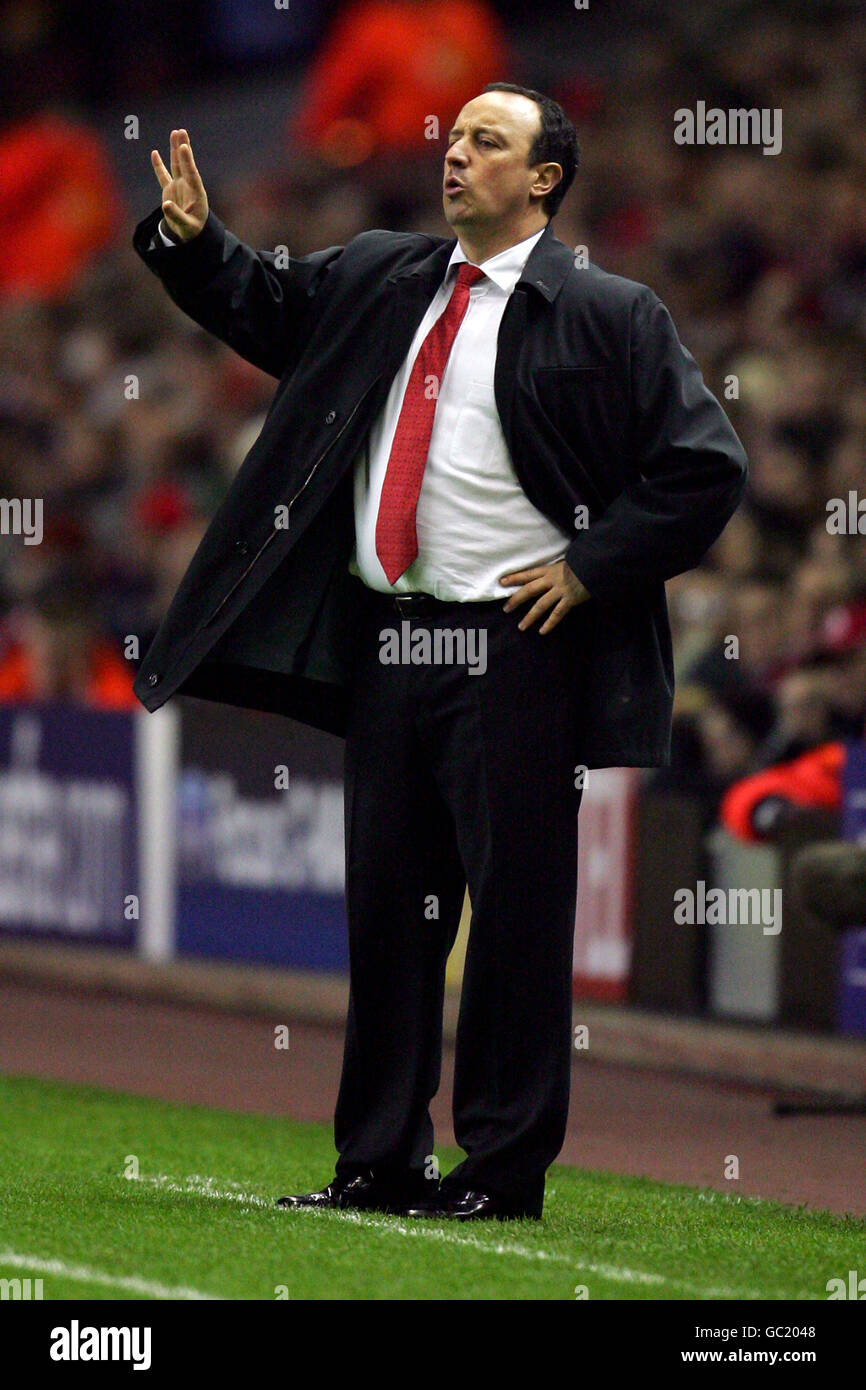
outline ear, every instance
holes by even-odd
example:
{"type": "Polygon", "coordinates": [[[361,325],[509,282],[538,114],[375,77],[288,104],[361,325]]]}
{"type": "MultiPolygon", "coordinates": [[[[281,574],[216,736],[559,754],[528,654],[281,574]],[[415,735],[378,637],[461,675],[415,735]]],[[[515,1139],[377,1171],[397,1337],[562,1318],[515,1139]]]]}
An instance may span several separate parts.
{"type": "Polygon", "coordinates": [[[556,186],[562,180],[563,174],[562,166],[555,162],[548,162],[538,166],[535,182],[531,191],[533,196],[541,199],[549,195],[556,186]]]}

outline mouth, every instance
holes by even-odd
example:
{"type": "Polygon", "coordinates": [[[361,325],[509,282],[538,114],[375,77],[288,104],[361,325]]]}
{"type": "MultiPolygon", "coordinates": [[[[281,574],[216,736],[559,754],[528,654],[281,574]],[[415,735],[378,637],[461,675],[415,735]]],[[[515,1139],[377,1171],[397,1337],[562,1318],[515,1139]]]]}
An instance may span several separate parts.
{"type": "Polygon", "coordinates": [[[443,188],[446,196],[455,196],[464,190],[465,185],[451,175],[444,182],[443,188]]]}

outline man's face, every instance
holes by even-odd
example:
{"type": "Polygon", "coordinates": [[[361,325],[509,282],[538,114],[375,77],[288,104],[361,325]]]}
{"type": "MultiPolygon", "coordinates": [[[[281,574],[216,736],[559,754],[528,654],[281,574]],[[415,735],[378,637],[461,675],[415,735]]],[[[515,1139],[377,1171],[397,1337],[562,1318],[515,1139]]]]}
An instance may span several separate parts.
{"type": "Polygon", "coordinates": [[[443,206],[446,219],[451,226],[490,226],[515,221],[525,214],[531,202],[540,204],[540,199],[530,200],[530,191],[539,181],[539,166],[530,167],[528,161],[533,142],[540,129],[541,113],[534,100],[512,93],[492,92],[483,94],[467,103],[459,113],[448,137],[443,183],[443,206]]]}

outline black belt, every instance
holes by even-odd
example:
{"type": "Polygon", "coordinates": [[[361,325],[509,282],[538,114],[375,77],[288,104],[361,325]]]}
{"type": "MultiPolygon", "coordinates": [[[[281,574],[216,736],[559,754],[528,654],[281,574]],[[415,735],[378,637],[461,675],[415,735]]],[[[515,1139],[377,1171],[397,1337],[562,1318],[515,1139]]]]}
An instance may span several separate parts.
{"type": "Polygon", "coordinates": [[[368,588],[368,597],[388,610],[406,617],[425,617],[458,610],[462,612],[472,608],[503,604],[506,599],[476,600],[465,602],[457,600],[442,600],[424,592],[389,594],[368,588]]]}

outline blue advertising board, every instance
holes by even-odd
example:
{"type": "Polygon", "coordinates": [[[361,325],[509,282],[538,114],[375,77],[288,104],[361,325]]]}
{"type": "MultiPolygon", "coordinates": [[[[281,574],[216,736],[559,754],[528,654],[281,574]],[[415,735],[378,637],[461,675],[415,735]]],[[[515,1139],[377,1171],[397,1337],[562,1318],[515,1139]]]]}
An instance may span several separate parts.
{"type": "Polygon", "coordinates": [[[91,710],[60,702],[0,706],[0,933],[125,946],[134,945],[138,921],[139,876],[134,778],[134,721],[132,713],[91,710]]]}
{"type": "MultiPolygon", "coordinates": [[[[837,1021],[839,1030],[844,1033],[866,1037],[866,920],[862,926],[843,932],[841,937],[840,970],[837,1021]]],[[[866,849],[866,742],[848,745],[843,776],[842,834],[844,839],[857,843],[866,849]]]]}
{"type": "Polygon", "coordinates": [[[347,969],[342,786],[342,741],[283,718],[181,696],[180,766],[178,770],[177,906],[175,943],[178,956],[202,956],[303,969],[343,972],[347,969]]]}

